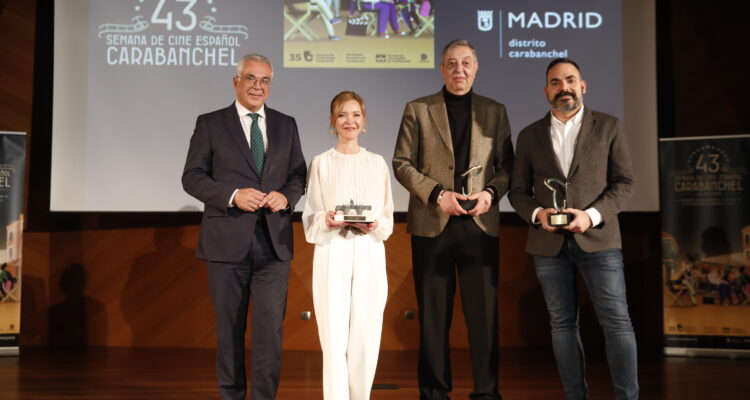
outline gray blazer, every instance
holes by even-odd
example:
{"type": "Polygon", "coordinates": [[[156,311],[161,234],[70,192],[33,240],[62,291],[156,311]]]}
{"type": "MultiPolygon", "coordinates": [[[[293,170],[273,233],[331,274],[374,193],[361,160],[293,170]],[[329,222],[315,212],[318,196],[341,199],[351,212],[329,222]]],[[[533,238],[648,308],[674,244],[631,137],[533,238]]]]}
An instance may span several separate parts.
{"type": "MultiPolygon", "coordinates": [[[[429,204],[429,196],[438,183],[448,190],[461,191],[454,187],[454,157],[446,104],[441,91],[432,95],[416,99],[406,104],[396,144],[392,163],[396,179],[410,192],[407,220],[407,231],[415,236],[435,237],[443,231],[450,217],[435,204],[429,204]]],[[[513,151],[508,120],[505,107],[497,101],[472,93],[472,109],[469,166],[482,165],[482,171],[473,181],[476,192],[491,184],[497,190],[498,199],[508,191],[510,174],[513,163],[513,151]]],[[[499,233],[499,211],[498,202],[494,202],[487,213],[474,218],[479,227],[489,235],[497,237],[499,233]]]]}
{"type": "MultiPolygon", "coordinates": [[[[538,207],[549,208],[553,206],[552,193],[542,182],[547,178],[553,177],[569,183],[566,196],[568,207],[583,210],[593,207],[598,210],[603,219],[599,225],[573,237],[584,252],[592,252],[622,247],[618,219],[618,214],[634,191],[632,167],[628,149],[620,122],[614,117],[585,107],[580,131],[576,141],[573,159],[567,177],[563,174],[553,150],[550,134],[550,113],[524,129],[519,135],[509,198],[513,207],[526,222],[530,223],[533,211],[538,207]]],[[[553,232],[546,231],[538,224],[530,224],[527,242],[526,251],[534,255],[555,256],[560,250],[564,240],[564,229],[553,232]]]]}

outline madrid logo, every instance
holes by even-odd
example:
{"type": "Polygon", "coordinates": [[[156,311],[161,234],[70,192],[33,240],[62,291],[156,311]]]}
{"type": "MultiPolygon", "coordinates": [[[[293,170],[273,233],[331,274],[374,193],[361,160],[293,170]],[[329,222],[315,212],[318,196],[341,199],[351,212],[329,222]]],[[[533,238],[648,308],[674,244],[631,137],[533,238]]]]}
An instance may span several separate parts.
{"type": "Polygon", "coordinates": [[[479,30],[485,32],[490,31],[493,27],[493,10],[477,10],[477,26],[479,30]]]}

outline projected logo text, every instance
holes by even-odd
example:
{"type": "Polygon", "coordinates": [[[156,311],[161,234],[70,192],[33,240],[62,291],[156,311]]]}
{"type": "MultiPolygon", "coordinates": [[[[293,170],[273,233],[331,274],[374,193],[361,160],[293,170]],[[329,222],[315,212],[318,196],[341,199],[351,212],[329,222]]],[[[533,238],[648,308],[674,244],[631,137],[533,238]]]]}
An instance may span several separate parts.
{"type": "Polygon", "coordinates": [[[479,30],[484,32],[489,31],[493,28],[493,14],[492,10],[477,10],[477,26],[479,30]]]}
{"type": "MultiPolygon", "coordinates": [[[[550,11],[541,12],[531,11],[508,11],[503,14],[503,10],[497,10],[499,42],[499,58],[534,59],[550,59],[564,57],[569,57],[569,48],[555,48],[554,44],[560,35],[549,36],[549,33],[556,32],[560,30],[594,30],[603,26],[605,19],[601,13],[594,11],[566,11],[562,12],[550,11]],[[530,37],[530,32],[541,37],[530,37]]],[[[483,32],[488,32],[493,30],[492,16],[493,10],[477,10],[477,29],[483,32]]]]}
{"type": "Polygon", "coordinates": [[[158,66],[231,66],[237,58],[236,51],[249,36],[247,26],[238,24],[219,24],[218,20],[228,16],[220,14],[217,5],[218,0],[134,0],[133,10],[137,15],[131,18],[130,23],[103,23],[98,26],[97,37],[103,39],[106,47],[105,56],[107,65],[158,66]]]}
{"type": "Polygon", "coordinates": [[[601,26],[603,19],[600,13],[594,12],[545,12],[541,15],[536,12],[527,13],[523,12],[516,13],[508,12],[507,25],[508,29],[518,28],[525,29],[531,28],[552,29],[594,29],[601,26]]]}

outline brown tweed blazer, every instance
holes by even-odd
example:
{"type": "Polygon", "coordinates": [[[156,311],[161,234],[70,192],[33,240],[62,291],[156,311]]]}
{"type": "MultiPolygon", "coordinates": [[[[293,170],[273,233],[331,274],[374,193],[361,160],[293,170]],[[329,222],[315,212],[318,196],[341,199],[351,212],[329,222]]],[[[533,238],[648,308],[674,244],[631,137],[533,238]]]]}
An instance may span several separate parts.
{"type": "MultiPolygon", "coordinates": [[[[542,182],[547,178],[553,177],[569,183],[566,196],[568,207],[583,210],[593,207],[602,215],[602,222],[583,233],[573,235],[576,242],[586,253],[621,247],[618,214],[634,191],[632,166],[621,123],[614,117],[585,107],[580,131],[576,142],[573,158],[567,178],[563,174],[553,150],[550,134],[550,113],[524,129],[518,137],[511,187],[509,197],[511,204],[522,218],[530,223],[533,211],[538,207],[549,208],[553,206],[552,193],[542,182]]],[[[534,255],[554,256],[561,250],[565,231],[547,232],[538,224],[530,224],[527,241],[526,251],[534,255]]]]}
{"type": "MultiPolygon", "coordinates": [[[[407,231],[415,236],[435,237],[443,231],[450,217],[435,204],[429,204],[428,199],[436,185],[441,184],[445,190],[461,191],[454,187],[454,157],[446,104],[441,91],[435,94],[417,99],[406,104],[396,144],[392,163],[396,178],[410,193],[407,220],[407,231]]],[[[472,93],[471,131],[469,165],[482,165],[482,171],[473,181],[476,191],[490,185],[497,189],[499,199],[507,192],[513,160],[513,151],[508,120],[505,107],[497,101],[472,93]]],[[[474,219],[480,228],[489,235],[497,237],[499,233],[499,213],[498,202],[494,202],[488,212],[474,219]]]]}

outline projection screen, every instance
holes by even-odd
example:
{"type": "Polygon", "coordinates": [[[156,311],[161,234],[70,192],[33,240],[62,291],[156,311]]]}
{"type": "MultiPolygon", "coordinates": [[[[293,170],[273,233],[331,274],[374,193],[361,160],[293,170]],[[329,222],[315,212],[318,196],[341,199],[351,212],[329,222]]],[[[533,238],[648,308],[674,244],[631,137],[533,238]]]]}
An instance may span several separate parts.
{"type": "MultiPolygon", "coordinates": [[[[236,59],[252,51],[269,56],[275,66],[268,106],[296,117],[306,161],[337,143],[328,130],[329,101],[341,90],[352,90],[363,96],[367,106],[368,128],[359,143],[390,161],[405,102],[438,91],[443,87],[438,66],[443,45],[453,38],[467,38],[478,50],[479,67],[474,92],[498,100],[507,107],[514,138],[522,128],[542,117],[550,109],[543,92],[546,65],[555,57],[569,57],[577,61],[588,84],[585,105],[623,118],[636,168],[637,194],[627,209],[631,211],[652,211],[658,208],[656,184],[656,117],[653,0],[592,2],[588,1],[416,1],[414,13],[397,2],[398,31],[387,25],[387,38],[379,35],[377,15],[361,8],[358,2],[340,1],[338,10],[326,6],[330,1],[166,0],[63,0],[55,2],[52,170],[50,211],[107,212],[199,211],[203,205],[182,191],[180,177],[197,115],[229,106],[235,100],[232,85],[236,59]]],[[[406,211],[408,193],[393,179],[395,211],[406,211]]],[[[506,198],[500,208],[511,211],[506,198]]]]}

